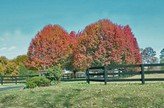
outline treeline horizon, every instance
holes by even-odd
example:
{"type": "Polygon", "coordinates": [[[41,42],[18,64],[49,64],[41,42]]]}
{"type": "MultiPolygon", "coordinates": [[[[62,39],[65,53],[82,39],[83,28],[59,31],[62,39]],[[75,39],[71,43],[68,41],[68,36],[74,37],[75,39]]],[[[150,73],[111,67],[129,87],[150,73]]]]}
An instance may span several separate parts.
{"type": "Polygon", "coordinates": [[[0,57],[0,74],[10,74],[14,75],[30,73],[34,70],[45,70],[54,66],[58,66],[62,69],[66,69],[75,72],[85,70],[90,67],[95,66],[101,66],[113,64],[130,64],[153,63],[159,63],[157,62],[163,63],[164,59],[164,49],[161,50],[161,54],[159,58],[156,57],[156,51],[151,47],[139,48],[137,41],[129,25],[124,26],[113,23],[109,19],[104,19],[87,25],[83,31],[77,33],[73,31],[69,33],[63,28],[59,25],[49,25],[45,26],[42,30],[38,32],[34,38],[32,39],[30,44],[26,55],[20,55],[15,58],[10,60],[3,56],[0,57]]]}

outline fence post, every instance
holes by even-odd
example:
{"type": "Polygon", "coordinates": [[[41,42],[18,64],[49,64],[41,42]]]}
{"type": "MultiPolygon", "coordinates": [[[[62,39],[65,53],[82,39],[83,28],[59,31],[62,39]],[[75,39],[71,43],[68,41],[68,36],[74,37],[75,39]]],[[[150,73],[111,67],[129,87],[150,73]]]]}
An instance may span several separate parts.
{"type": "Polygon", "coordinates": [[[104,83],[106,86],[107,82],[107,73],[106,66],[104,66],[104,83]]]}
{"type": "Polygon", "coordinates": [[[144,71],[144,66],[145,65],[141,64],[141,78],[142,84],[145,84],[145,80],[144,71]]]}
{"type": "Polygon", "coordinates": [[[90,80],[89,73],[89,69],[86,70],[87,83],[90,84],[90,80]]]}
{"type": "Polygon", "coordinates": [[[15,82],[17,85],[17,76],[15,76],[15,82]]]}
{"type": "Polygon", "coordinates": [[[119,68],[118,73],[118,77],[120,77],[120,72],[121,70],[119,68]]]}
{"type": "Polygon", "coordinates": [[[114,75],[112,75],[114,79],[115,75],[115,70],[113,70],[112,73],[114,75]]]}
{"type": "Polygon", "coordinates": [[[1,85],[3,85],[3,76],[1,76],[1,85]]]}

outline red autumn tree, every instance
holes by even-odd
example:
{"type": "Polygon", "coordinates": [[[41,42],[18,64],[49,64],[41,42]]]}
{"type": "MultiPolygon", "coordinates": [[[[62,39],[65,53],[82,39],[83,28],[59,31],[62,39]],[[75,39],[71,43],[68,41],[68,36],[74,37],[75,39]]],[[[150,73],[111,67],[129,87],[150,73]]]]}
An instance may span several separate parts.
{"type": "Polygon", "coordinates": [[[29,59],[28,63],[30,66],[31,67],[41,67],[39,68],[48,67],[54,65],[59,64],[59,63],[63,65],[71,53],[72,52],[71,43],[71,38],[70,38],[68,33],[61,27],[58,25],[49,25],[47,26],[46,26],[39,32],[38,33],[35,37],[31,42],[28,51],[28,55],[29,59]]]}
{"type": "Polygon", "coordinates": [[[129,26],[122,26],[115,24],[108,20],[101,20],[88,26],[84,29],[78,38],[78,44],[74,50],[74,56],[73,66],[78,69],[82,69],[81,70],[88,68],[86,67],[101,65],[108,65],[113,63],[120,64],[136,64],[141,63],[141,57],[139,51],[138,45],[136,40],[129,26]]]}
{"type": "Polygon", "coordinates": [[[73,31],[68,34],[64,29],[57,25],[49,25],[43,28],[43,30],[39,32],[36,36],[32,41],[30,45],[28,53],[29,59],[29,64],[34,67],[48,67],[52,65],[61,64],[65,67],[69,67],[69,69],[74,70],[83,70],[91,66],[100,66],[112,64],[114,63],[119,64],[136,64],[141,63],[141,57],[136,39],[133,34],[130,27],[128,26],[122,26],[115,24],[108,20],[101,20],[97,22],[89,25],[85,27],[85,29],[81,32],[76,33],[73,31]]]}

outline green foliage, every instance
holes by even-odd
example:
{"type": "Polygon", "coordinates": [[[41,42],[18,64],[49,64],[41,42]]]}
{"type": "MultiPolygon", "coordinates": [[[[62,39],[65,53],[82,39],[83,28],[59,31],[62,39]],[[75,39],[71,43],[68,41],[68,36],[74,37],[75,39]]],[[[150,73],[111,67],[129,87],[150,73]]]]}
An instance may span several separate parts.
{"type": "Polygon", "coordinates": [[[160,58],[161,60],[164,59],[164,48],[163,48],[160,53],[160,58]]]}
{"type": "Polygon", "coordinates": [[[26,62],[28,57],[26,56],[28,55],[20,55],[18,56],[12,60],[14,62],[18,65],[20,65],[26,62]]]}
{"type": "MultiPolygon", "coordinates": [[[[160,63],[164,63],[164,58],[161,58],[160,63]]],[[[164,66],[163,67],[162,65],[161,70],[164,70],[164,66]]]]}
{"type": "Polygon", "coordinates": [[[37,70],[32,69],[34,70],[28,69],[25,65],[26,60],[27,62],[27,55],[20,55],[15,58],[11,60],[9,60],[4,56],[0,56],[0,75],[14,75],[12,76],[19,75],[33,75],[35,74],[36,76],[36,72],[37,70]]]}
{"type": "Polygon", "coordinates": [[[26,87],[29,88],[33,88],[37,87],[37,84],[32,81],[27,81],[26,83],[26,87]]]}
{"type": "Polygon", "coordinates": [[[8,59],[6,57],[2,56],[0,56],[0,75],[4,75],[6,72],[6,66],[8,62],[8,59]]]}
{"type": "Polygon", "coordinates": [[[94,67],[103,66],[102,62],[99,60],[94,60],[91,66],[92,67],[94,67]]]}
{"type": "Polygon", "coordinates": [[[34,70],[31,70],[27,69],[25,65],[24,64],[20,64],[19,67],[18,72],[19,70],[19,75],[21,76],[32,75],[36,75],[38,73],[34,70]]]}
{"type": "Polygon", "coordinates": [[[19,70],[18,68],[19,74],[19,75],[23,76],[24,75],[28,75],[27,72],[28,74],[28,69],[22,64],[20,65],[19,66],[19,70]]]}
{"type": "Polygon", "coordinates": [[[0,56],[0,63],[5,64],[7,64],[8,60],[5,56],[0,56]]]}
{"type": "Polygon", "coordinates": [[[164,63],[164,58],[160,60],[160,63],[164,63]]]}
{"type": "Polygon", "coordinates": [[[39,77],[41,76],[37,77],[39,76],[35,77],[33,77],[27,80],[26,85],[27,88],[32,88],[44,86],[49,86],[50,84],[50,80],[48,80],[48,79],[44,77],[39,77]]]}
{"type": "Polygon", "coordinates": [[[143,51],[142,49],[141,55],[142,53],[142,62],[146,64],[148,64],[157,63],[158,61],[158,59],[154,56],[156,55],[156,51],[153,51],[155,50],[151,47],[146,47],[143,51]]]}
{"type": "Polygon", "coordinates": [[[6,66],[6,73],[4,74],[9,75],[18,75],[18,66],[15,62],[9,61],[8,62],[6,66]]]}
{"type": "Polygon", "coordinates": [[[51,77],[54,76],[54,77],[57,82],[58,83],[59,83],[63,74],[62,68],[61,65],[55,65],[57,66],[53,66],[48,69],[48,72],[51,77]]]}
{"type": "Polygon", "coordinates": [[[0,75],[4,75],[6,68],[1,62],[0,65],[0,75]]]}

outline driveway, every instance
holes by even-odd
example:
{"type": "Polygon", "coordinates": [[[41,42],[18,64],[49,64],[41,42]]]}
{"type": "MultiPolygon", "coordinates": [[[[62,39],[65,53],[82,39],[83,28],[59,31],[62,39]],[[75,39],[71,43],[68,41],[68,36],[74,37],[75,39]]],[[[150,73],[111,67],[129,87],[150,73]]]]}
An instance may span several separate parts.
{"type": "Polygon", "coordinates": [[[2,91],[14,89],[20,89],[25,87],[23,85],[19,85],[17,86],[2,86],[0,87],[0,91],[2,91]]]}

